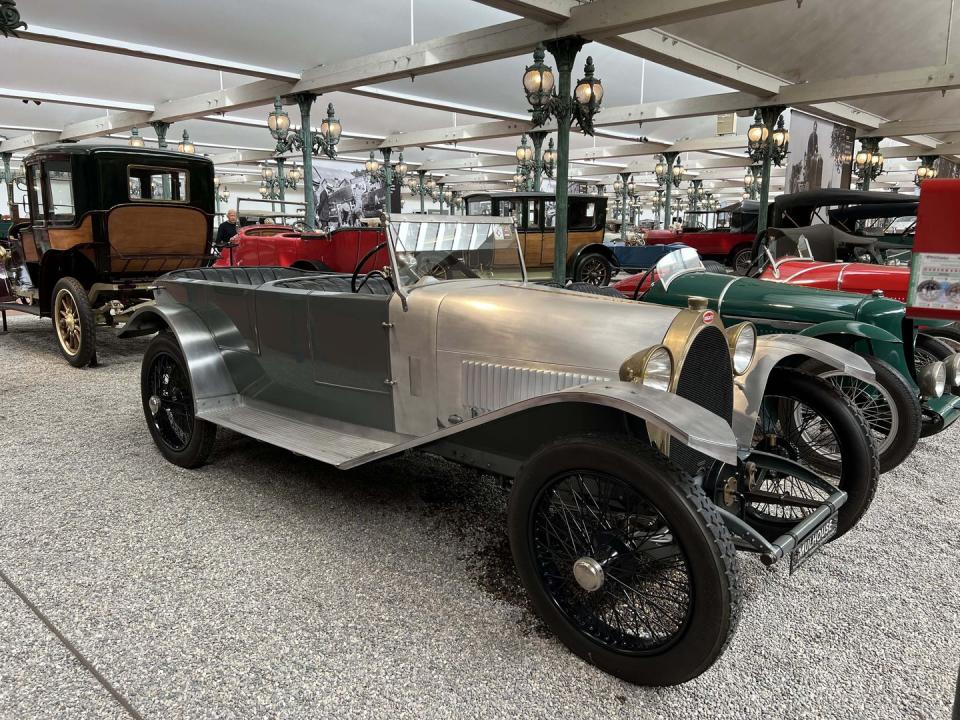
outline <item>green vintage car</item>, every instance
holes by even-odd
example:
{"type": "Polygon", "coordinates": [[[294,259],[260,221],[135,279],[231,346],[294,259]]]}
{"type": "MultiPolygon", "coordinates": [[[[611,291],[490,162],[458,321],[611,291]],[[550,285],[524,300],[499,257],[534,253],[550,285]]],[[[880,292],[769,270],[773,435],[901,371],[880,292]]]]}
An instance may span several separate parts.
{"type": "Polygon", "coordinates": [[[823,339],[860,353],[876,371],[876,383],[868,383],[809,362],[801,368],[839,384],[860,409],[876,437],[882,473],[894,468],[910,454],[920,437],[939,432],[960,418],[960,353],[949,353],[938,340],[917,332],[902,303],[882,296],[835,292],[707,271],[694,249],[684,248],[664,257],[652,271],[619,281],[612,286],[627,297],[652,303],[685,307],[692,296],[704,297],[728,327],[748,320],[756,324],[759,333],[794,333],[823,339]]]}

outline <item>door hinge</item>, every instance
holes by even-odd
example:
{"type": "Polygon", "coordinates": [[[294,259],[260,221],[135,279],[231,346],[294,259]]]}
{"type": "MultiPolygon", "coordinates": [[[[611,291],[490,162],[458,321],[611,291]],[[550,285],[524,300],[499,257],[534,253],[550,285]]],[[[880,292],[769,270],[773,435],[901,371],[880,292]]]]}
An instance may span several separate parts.
{"type": "Polygon", "coordinates": [[[397,381],[393,379],[384,379],[384,384],[389,386],[393,386],[397,385],[397,381]]]}
{"type": "Polygon", "coordinates": [[[390,322],[382,322],[381,324],[383,328],[388,329],[393,328],[394,324],[390,322]]]}

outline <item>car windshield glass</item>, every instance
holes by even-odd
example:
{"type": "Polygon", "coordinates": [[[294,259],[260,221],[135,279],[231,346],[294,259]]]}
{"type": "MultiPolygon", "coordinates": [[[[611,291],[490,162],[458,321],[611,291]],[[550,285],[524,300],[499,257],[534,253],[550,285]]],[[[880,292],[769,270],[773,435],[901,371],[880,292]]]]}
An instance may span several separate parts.
{"type": "Polygon", "coordinates": [[[406,288],[435,281],[471,278],[525,279],[519,248],[518,236],[512,222],[491,222],[491,218],[465,217],[452,220],[391,221],[391,241],[394,247],[401,285],[406,288]]]}
{"type": "Polygon", "coordinates": [[[666,255],[657,262],[656,269],[657,275],[666,290],[673,278],[687,271],[705,269],[696,250],[692,248],[681,248],[666,255]]]}

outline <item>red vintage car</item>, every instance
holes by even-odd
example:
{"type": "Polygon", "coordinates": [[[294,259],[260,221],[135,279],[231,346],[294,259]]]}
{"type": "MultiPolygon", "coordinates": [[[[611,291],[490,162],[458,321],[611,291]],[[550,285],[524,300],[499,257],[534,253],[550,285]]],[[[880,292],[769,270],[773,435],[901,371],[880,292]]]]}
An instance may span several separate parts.
{"type": "Polygon", "coordinates": [[[679,242],[696,249],[702,258],[720,262],[740,273],[744,272],[750,264],[752,257],[752,248],[756,235],[758,202],[746,201],[717,211],[701,212],[689,212],[685,214],[683,227],[679,230],[665,229],[649,230],[644,233],[644,242],[648,245],[661,245],[679,242]]]}
{"type": "MultiPolygon", "coordinates": [[[[214,267],[243,266],[272,266],[293,267],[306,270],[326,270],[349,273],[354,271],[363,258],[384,241],[383,229],[376,227],[342,228],[330,231],[298,232],[287,226],[278,224],[256,224],[242,227],[229,245],[222,248],[214,267]]],[[[386,248],[382,248],[375,253],[375,257],[364,264],[376,267],[389,265],[386,248]]]]}

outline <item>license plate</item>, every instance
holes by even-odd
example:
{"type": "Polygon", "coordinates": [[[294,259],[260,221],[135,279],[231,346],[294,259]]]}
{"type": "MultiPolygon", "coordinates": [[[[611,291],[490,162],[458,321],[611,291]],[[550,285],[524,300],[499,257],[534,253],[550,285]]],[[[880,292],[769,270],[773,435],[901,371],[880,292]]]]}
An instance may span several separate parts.
{"type": "Polygon", "coordinates": [[[838,526],[838,516],[834,513],[800,542],[790,553],[789,574],[792,574],[836,534],[838,526]]]}

